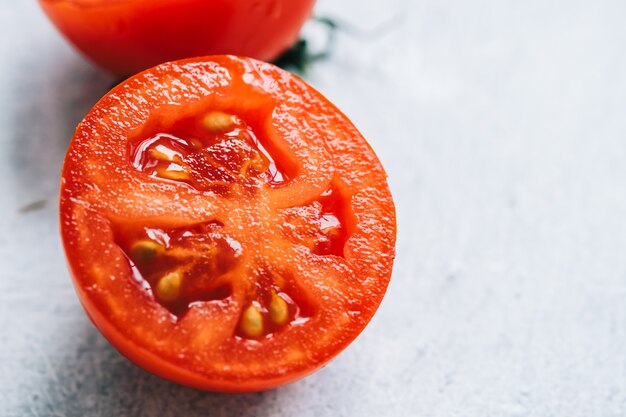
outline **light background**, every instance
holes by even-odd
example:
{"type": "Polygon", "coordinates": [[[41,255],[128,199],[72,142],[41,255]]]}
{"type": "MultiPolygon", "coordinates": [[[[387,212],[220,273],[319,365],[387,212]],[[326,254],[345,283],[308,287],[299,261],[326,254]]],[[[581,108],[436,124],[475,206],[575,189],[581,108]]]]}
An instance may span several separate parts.
{"type": "Polygon", "coordinates": [[[66,146],[77,122],[115,80],[87,64],[59,36],[32,0],[0,0],[0,416],[413,416],[608,417],[626,414],[626,1],[505,0],[320,0],[317,13],[341,19],[369,34],[340,33],[331,59],[315,64],[305,78],[338,105],[364,133],[384,163],[397,206],[399,227],[396,265],[391,285],[379,312],[361,337],[325,369],[288,387],[258,394],[232,396],[193,391],[153,377],[122,358],[95,330],[78,304],[66,269],[58,234],[56,205],[59,173],[66,146]]]}

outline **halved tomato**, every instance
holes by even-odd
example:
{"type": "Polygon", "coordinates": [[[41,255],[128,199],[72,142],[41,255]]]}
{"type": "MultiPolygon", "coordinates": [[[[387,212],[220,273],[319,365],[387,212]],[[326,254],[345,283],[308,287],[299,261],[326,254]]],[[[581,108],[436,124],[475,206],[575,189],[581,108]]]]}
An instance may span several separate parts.
{"type": "Polygon", "coordinates": [[[301,27],[310,15],[315,0],[74,0],[39,0],[40,5],[59,30],[82,52],[100,66],[119,75],[127,76],[166,61],[213,54],[235,54],[270,61],[276,58],[296,42],[301,27]]]}
{"type": "Polygon", "coordinates": [[[296,77],[272,65],[250,59],[216,56],[163,64],[127,80],[107,94],[79,124],[63,166],[60,207],[63,242],[79,298],[94,323],[120,352],[150,372],[185,385],[216,391],[252,391],[270,388],[295,380],[319,368],[345,348],[366,326],[383,298],[392,270],[396,231],[394,207],[383,168],[369,145],[345,116],[315,90],[296,77]]]}

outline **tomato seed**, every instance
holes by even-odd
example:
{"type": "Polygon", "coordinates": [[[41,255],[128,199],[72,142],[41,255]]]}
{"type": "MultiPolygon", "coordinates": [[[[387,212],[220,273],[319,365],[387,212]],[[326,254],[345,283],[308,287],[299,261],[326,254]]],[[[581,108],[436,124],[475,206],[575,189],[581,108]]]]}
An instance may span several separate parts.
{"type": "Polygon", "coordinates": [[[269,312],[270,318],[274,324],[282,325],[286,323],[288,318],[288,307],[286,302],[279,294],[273,293],[269,308],[269,312]]]}
{"type": "Polygon", "coordinates": [[[160,279],[156,287],[156,295],[161,301],[166,302],[172,302],[178,299],[180,292],[183,277],[181,273],[177,271],[168,273],[160,279]]]}
{"type": "Polygon", "coordinates": [[[255,338],[261,336],[264,330],[263,325],[263,319],[261,313],[258,308],[251,304],[244,312],[242,316],[241,321],[240,327],[243,334],[248,337],[255,338]]]}
{"type": "Polygon", "coordinates": [[[203,126],[209,131],[213,133],[219,133],[226,132],[236,124],[238,120],[236,116],[226,113],[219,111],[214,111],[208,113],[202,120],[203,126]]]}
{"type": "MultiPolygon", "coordinates": [[[[157,172],[160,177],[176,181],[187,181],[191,179],[190,173],[185,170],[180,170],[165,169],[157,171],[157,172]]],[[[174,165],[176,164],[171,164],[174,165]]]]}
{"type": "Polygon", "coordinates": [[[150,263],[157,257],[164,253],[165,249],[162,245],[154,241],[148,239],[136,241],[131,247],[131,257],[133,261],[141,264],[145,264],[150,263]]]}

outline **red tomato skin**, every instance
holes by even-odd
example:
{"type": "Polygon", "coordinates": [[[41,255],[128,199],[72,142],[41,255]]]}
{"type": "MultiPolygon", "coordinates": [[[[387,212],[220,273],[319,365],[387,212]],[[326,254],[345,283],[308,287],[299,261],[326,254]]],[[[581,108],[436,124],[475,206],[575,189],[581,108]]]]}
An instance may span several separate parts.
{"type": "MultiPolygon", "coordinates": [[[[131,328],[113,316],[104,299],[112,292],[118,292],[121,307],[131,313],[129,299],[139,305],[143,302],[134,294],[126,294],[131,280],[126,279],[104,280],[108,288],[96,288],[95,279],[90,272],[93,260],[102,260],[102,253],[108,252],[114,245],[107,234],[98,231],[100,220],[90,214],[83,218],[91,209],[91,203],[74,199],[90,187],[89,181],[81,177],[83,159],[91,142],[84,139],[94,135],[104,137],[113,131],[141,124],[145,113],[153,109],[144,96],[135,96],[136,89],[150,91],[156,86],[164,87],[191,69],[209,69],[209,63],[235,71],[244,63],[272,77],[279,85],[292,84],[301,89],[303,83],[294,76],[281,71],[270,65],[243,58],[213,56],[164,64],[138,75],[116,87],[97,103],[77,129],[64,164],[61,183],[60,227],[70,272],[81,303],[91,320],[111,344],[121,353],[137,365],[156,375],[189,387],[210,391],[239,393],[260,391],[273,388],[292,382],[316,371],[335,357],[361,332],[376,310],[387,288],[395,254],[396,223],[394,206],[387,186],[385,173],[369,145],[362,138],[356,129],[340,111],[310,87],[305,87],[315,114],[325,114],[332,117],[331,128],[336,123],[339,135],[330,135],[329,144],[335,151],[348,157],[335,161],[337,168],[346,175],[345,181],[355,184],[365,181],[372,189],[373,195],[357,203],[368,206],[372,203],[377,207],[374,212],[364,211],[367,216],[377,214],[377,219],[367,218],[357,239],[366,241],[369,234],[377,235],[378,248],[367,248],[365,253],[360,253],[357,242],[347,251],[356,253],[353,259],[355,269],[364,274],[372,272],[378,279],[371,279],[360,300],[363,316],[359,324],[345,330],[331,346],[310,364],[290,367],[285,373],[270,369],[267,373],[248,376],[244,378],[203,373],[165,358],[128,333],[131,328]],[[118,111],[128,119],[107,121],[113,126],[106,126],[100,119],[107,118],[118,111]],[[135,108],[136,113],[126,114],[118,108],[120,99],[131,102],[126,109],[135,108]],[[86,244],[100,248],[87,253],[80,247],[86,244]],[[361,138],[352,142],[349,137],[361,138]]],[[[110,277],[122,277],[115,262],[105,264],[110,277]]],[[[103,154],[97,170],[111,169],[107,156],[103,154]]],[[[302,98],[292,97],[294,105],[307,103],[302,98]]],[[[266,358],[263,365],[272,368],[271,360],[266,358]]],[[[163,97],[152,96],[148,100],[162,101],[163,97]]],[[[115,178],[109,178],[105,184],[115,184],[115,178]]],[[[202,80],[188,82],[193,85],[202,80]]],[[[139,306],[135,312],[142,312],[139,306]]]]}
{"type": "Polygon", "coordinates": [[[250,57],[270,62],[296,42],[300,29],[311,13],[315,0],[130,0],[126,1],[54,0],[39,0],[44,11],[66,38],[95,63],[113,73],[123,76],[128,76],[163,62],[184,58],[215,54],[231,54],[250,57]]]}

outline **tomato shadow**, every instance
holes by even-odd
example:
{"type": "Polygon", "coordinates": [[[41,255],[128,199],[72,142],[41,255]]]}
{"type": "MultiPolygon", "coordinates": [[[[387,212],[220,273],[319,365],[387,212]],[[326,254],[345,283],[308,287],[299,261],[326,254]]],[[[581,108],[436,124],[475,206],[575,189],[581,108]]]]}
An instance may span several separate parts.
{"type": "MultiPolygon", "coordinates": [[[[20,98],[6,108],[11,112],[8,119],[9,125],[8,134],[12,136],[7,142],[10,146],[7,150],[12,165],[11,173],[16,187],[20,192],[23,206],[56,198],[63,159],[68,145],[77,124],[97,101],[115,83],[115,78],[95,68],[77,55],[44,53],[39,56],[26,58],[21,64],[21,73],[32,74],[27,77],[17,75],[9,82],[9,96],[20,98]]],[[[43,204],[34,204],[35,209],[43,204]]]]}
{"type": "Polygon", "coordinates": [[[181,386],[154,376],[134,365],[115,350],[85,318],[74,325],[64,334],[65,342],[61,352],[57,352],[54,356],[60,360],[54,364],[55,372],[47,381],[41,397],[48,401],[39,405],[42,415],[139,417],[146,416],[172,417],[177,416],[255,416],[265,414],[267,402],[275,403],[281,394],[281,389],[259,393],[245,394],[231,394],[209,393],[181,386]]]}

